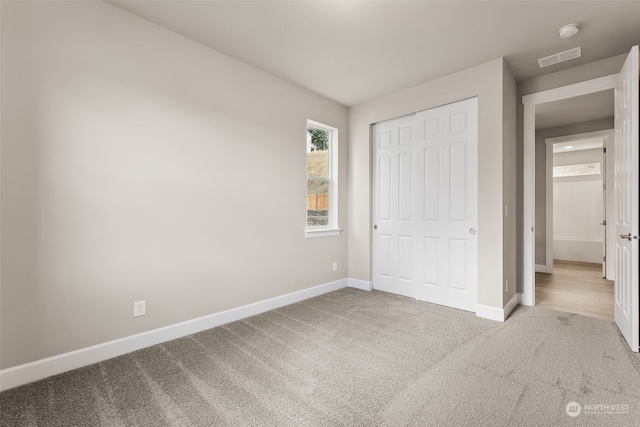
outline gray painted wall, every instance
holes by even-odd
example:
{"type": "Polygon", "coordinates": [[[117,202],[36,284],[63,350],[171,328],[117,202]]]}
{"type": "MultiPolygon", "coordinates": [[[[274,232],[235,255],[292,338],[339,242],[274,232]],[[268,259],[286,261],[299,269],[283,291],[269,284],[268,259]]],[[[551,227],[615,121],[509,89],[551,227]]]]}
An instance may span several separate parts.
{"type": "Polygon", "coordinates": [[[512,74],[505,62],[504,66],[503,91],[503,151],[502,155],[503,177],[503,203],[504,207],[503,238],[503,266],[504,270],[503,285],[504,296],[503,301],[505,305],[515,296],[517,285],[517,240],[516,223],[520,212],[517,207],[517,189],[516,185],[517,165],[516,125],[517,121],[516,113],[517,93],[517,86],[512,74]]]}
{"type": "Polygon", "coordinates": [[[2,2],[1,30],[2,46],[1,82],[2,90],[2,174],[1,369],[7,368],[296,291],[347,277],[347,236],[305,239],[305,193],[306,119],[311,119],[339,128],[340,226],[347,228],[347,112],[346,108],[102,2],[2,2]],[[133,319],[133,301],[146,300],[147,316],[133,319]],[[332,272],[332,262],[339,262],[338,272],[332,272]]]}

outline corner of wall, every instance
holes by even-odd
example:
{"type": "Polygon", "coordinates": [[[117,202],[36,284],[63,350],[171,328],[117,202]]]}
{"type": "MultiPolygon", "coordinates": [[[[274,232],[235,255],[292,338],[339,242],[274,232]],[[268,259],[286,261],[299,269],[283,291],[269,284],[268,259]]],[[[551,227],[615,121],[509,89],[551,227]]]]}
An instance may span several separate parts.
{"type": "Polygon", "coordinates": [[[503,143],[502,147],[503,179],[503,303],[510,304],[516,293],[518,264],[517,251],[517,217],[518,213],[517,200],[517,186],[518,164],[516,136],[517,122],[517,85],[514,77],[507,63],[503,61],[503,122],[502,133],[503,143]]]}

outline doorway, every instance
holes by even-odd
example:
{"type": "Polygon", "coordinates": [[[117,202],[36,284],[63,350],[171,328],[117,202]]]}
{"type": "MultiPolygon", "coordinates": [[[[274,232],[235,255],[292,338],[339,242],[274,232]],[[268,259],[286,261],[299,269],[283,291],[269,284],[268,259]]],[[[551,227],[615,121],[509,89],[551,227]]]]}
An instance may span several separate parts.
{"type": "MultiPolygon", "coordinates": [[[[544,268],[551,263],[552,258],[548,259],[546,252],[546,235],[547,231],[546,222],[547,211],[546,206],[546,166],[540,170],[536,171],[540,165],[546,165],[546,148],[544,142],[545,137],[554,137],[563,135],[562,130],[556,123],[550,122],[551,126],[539,123],[547,117],[553,119],[558,116],[558,109],[565,110],[562,106],[562,102],[572,102],[584,95],[588,95],[616,89],[618,75],[611,75],[596,79],[539,93],[528,95],[523,98],[524,110],[523,191],[523,270],[523,291],[522,304],[527,305],[535,305],[535,277],[536,265],[541,272],[541,264],[544,268]],[[559,129],[559,133],[545,134],[540,128],[550,128],[559,129]],[[547,116],[542,115],[545,106],[550,107],[547,116]]],[[[565,130],[564,135],[580,132],[565,130]]]]}
{"type": "MultiPolygon", "coordinates": [[[[546,200],[545,224],[539,224],[539,229],[545,230],[544,265],[536,265],[536,271],[552,273],[555,259],[570,261],[602,264],[602,277],[612,281],[615,274],[615,258],[614,195],[612,189],[614,174],[613,152],[614,148],[614,129],[605,130],[545,139],[546,149],[545,188],[546,200]]],[[[612,116],[597,121],[589,122],[599,126],[606,126],[614,120],[612,116]]],[[[608,104],[603,104],[601,108],[602,114],[613,114],[613,107],[609,112],[608,104]]]]}
{"type": "Polygon", "coordinates": [[[575,84],[524,96],[522,100],[524,105],[523,184],[523,291],[522,304],[527,305],[535,305],[534,259],[535,246],[535,171],[535,113],[538,106],[545,103],[593,93],[611,89],[615,89],[615,139],[614,182],[616,253],[615,259],[614,310],[615,323],[633,351],[638,352],[639,348],[640,300],[638,296],[638,238],[639,174],[638,142],[639,128],[639,91],[638,73],[640,69],[639,47],[633,46],[619,73],[575,84]]]}
{"type": "Polygon", "coordinates": [[[615,263],[606,263],[607,254],[612,258],[615,246],[613,225],[613,221],[607,222],[607,216],[613,213],[613,192],[606,190],[606,183],[613,181],[613,158],[614,94],[612,89],[544,104],[536,112],[536,234],[535,287],[536,305],[579,314],[613,320],[613,276],[615,263]],[[595,131],[580,133],[574,132],[595,129],[595,131]]]}

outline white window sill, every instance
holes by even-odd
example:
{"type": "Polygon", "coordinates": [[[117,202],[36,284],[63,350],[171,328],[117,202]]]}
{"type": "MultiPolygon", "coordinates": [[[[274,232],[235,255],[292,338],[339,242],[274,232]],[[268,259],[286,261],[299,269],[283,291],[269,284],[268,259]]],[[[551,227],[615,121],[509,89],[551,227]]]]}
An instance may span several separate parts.
{"type": "Polygon", "coordinates": [[[333,228],[331,229],[311,229],[305,230],[305,238],[314,238],[323,237],[336,236],[340,235],[342,228],[333,228]]]}

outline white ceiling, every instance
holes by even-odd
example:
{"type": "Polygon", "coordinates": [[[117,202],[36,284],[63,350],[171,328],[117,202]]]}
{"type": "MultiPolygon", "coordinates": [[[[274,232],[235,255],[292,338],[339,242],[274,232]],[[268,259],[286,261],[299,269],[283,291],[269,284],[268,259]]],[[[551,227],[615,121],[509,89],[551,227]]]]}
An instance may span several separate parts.
{"type": "Polygon", "coordinates": [[[603,138],[601,137],[599,138],[594,138],[574,141],[562,143],[557,143],[553,144],[553,154],[566,152],[586,150],[599,148],[603,148],[603,138]]]}
{"type": "Polygon", "coordinates": [[[392,1],[185,1],[151,1],[109,0],[111,4],[347,106],[353,105],[501,57],[505,58],[518,81],[624,53],[640,41],[640,1],[392,1]],[[577,47],[582,46],[582,58],[542,69],[537,64],[538,58],[577,47]],[[571,21],[580,23],[582,30],[571,39],[560,39],[558,29],[571,21]]]}

